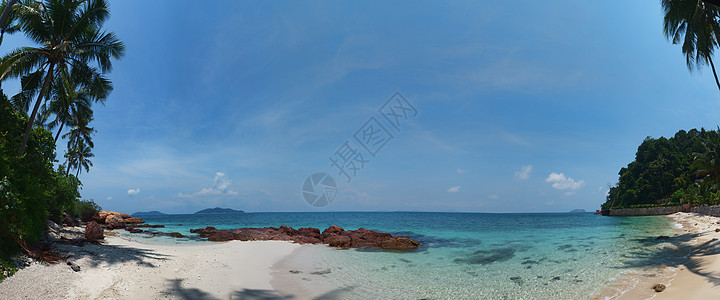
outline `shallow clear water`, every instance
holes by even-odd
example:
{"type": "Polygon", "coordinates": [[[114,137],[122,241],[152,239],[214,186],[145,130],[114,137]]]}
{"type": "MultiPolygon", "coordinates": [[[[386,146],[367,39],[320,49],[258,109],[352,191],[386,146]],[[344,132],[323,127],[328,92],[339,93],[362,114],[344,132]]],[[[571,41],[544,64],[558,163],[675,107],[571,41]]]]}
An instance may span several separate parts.
{"type": "MultiPolygon", "coordinates": [[[[236,215],[175,215],[142,217],[149,223],[166,225],[165,232],[176,231],[190,236],[189,229],[211,226],[221,229],[288,225],[295,228],[310,227],[326,228],[331,225],[338,225],[348,230],[362,227],[374,230],[410,236],[424,245],[416,251],[402,253],[360,250],[339,250],[328,248],[314,248],[313,253],[303,258],[306,264],[296,273],[281,274],[282,280],[289,286],[303,285],[310,290],[316,285],[332,290],[342,298],[446,299],[450,298],[519,299],[583,299],[597,293],[606,285],[626,271],[652,268],[661,260],[672,259],[683,254],[669,251],[666,243],[655,238],[661,235],[672,235],[674,228],[665,217],[601,217],[589,213],[505,214],[458,213],[411,213],[407,212],[381,213],[252,213],[236,215]]],[[[292,293],[275,284],[281,292],[292,293]]],[[[172,238],[157,241],[173,242],[172,238]]]]}

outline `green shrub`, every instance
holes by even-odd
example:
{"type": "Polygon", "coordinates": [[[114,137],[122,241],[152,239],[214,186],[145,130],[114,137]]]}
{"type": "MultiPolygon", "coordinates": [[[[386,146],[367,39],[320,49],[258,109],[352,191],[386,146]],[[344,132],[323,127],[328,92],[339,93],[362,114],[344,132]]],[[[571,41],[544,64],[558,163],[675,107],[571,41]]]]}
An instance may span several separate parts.
{"type": "Polygon", "coordinates": [[[79,218],[84,221],[89,221],[90,218],[98,212],[103,209],[92,200],[79,200],[74,202],[73,203],[72,208],[67,211],[74,217],[79,218]]]}
{"type": "Polygon", "coordinates": [[[12,262],[4,259],[0,258],[0,282],[16,273],[18,269],[12,262]]]}

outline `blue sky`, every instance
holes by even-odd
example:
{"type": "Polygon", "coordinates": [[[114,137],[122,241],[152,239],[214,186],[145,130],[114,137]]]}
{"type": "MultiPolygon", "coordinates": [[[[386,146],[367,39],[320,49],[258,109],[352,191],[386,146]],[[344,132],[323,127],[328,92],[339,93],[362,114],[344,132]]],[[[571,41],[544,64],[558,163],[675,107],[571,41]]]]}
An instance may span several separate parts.
{"type": "MultiPolygon", "coordinates": [[[[554,212],[581,208],[594,211],[603,202],[608,183],[616,183],[618,170],[633,160],[638,145],[646,137],[672,136],[679,129],[719,126],[720,96],[709,69],[693,74],[688,71],[679,46],[670,44],[662,34],[662,12],[658,1],[517,1],[510,3],[482,1],[425,2],[253,1],[123,1],[111,1],[112,18],[105,25],[126,43],[127,55],[115,64],[110,77],[116,86],[105,107],[95,108],[94,166],[88,174],[81,174],[83,198],[93,199],[105,209],[129,212],[149,210],[182,213],[218,206],[253,211],[409,210],[487,212],[554,212]],[[378,109],[398,91],[417,109],[417,115],[404,120],[399,132],[373,157],[365,152],[366,165],[348,183],[328,159],[373,116],[383,121],[378,109]],[[301,196],[302,185],[308,174],[325,171],[337,180],[338,190],[334,203],[321,209],[308,205],[301,196]]],[[[2,53],[27,42],[21,36],[9,36],[2,46],[2,53]]],[[[9,95],[17,91],[17,82],[3,85],[9,95]]],[[[58,152],[62,157],[65,141],[59,142],[58,152]]]]}

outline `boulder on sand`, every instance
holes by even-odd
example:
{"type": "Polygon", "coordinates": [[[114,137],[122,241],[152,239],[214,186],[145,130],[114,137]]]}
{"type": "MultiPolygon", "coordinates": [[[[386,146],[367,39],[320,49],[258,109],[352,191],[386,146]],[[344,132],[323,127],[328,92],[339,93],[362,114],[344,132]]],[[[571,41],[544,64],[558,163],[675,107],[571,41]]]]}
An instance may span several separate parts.
{"type": "Polygon", "coordinates": [[[97,240],[102,239],[104,238],[103,231],[102,227],[96,222],[95,221],[91,221],[86,225],[85,232],[85,238],[88,240],[97,240]]]}

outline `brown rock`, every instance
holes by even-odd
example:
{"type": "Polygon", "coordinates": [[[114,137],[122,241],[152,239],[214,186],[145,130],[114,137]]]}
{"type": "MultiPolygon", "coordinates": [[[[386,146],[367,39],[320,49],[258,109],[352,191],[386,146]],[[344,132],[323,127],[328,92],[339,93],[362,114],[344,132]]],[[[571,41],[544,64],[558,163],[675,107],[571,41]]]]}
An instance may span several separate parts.
{"type": "Polygon", "coordinates": [[[177,232],[172,232],[166,235],[177,238],[184,238],[185,236],[177,232]]]}
{"type": "Polygon", "coordinates": [[[125,223],[124,219],[118,215],[114,214],[109,214],[111,215],[107,215],[103,222],[103,223],[107,224],[118,223],[125,223]]]}
{"type": "Polygon", "coordinates": [[[298,233],[303,236],[318,238],[319,240],[321,232],[318,228],[307,227],[309,228],[302,228],[298,229],[298,233]]]}
{"type": "Polygon", "coordinates": [[[251,231],[246,228],[241,228],[233,230],[230,232],[234,235],[234,239],[244,241],[248,241],[255,240],[255,239],[251,231]]]}
{"type": "Polygon", "coordinates": [[[377,232],[363,228],[346,231],[342,228],[337,226],[331,226],[321,233],[319,229],[315,228],[301,228],[297,230],[284,225],[278,228],[273,227],[257,228],[239,228],[232,230],[219,230],[213,227],[208,227],[201,229],[193,229],[189,232],[196,233],[211,241],[219,241],[240,240],[244,241],[255,240],[279,240],[292,241],[303,244],[311,244],[324,243],[330,246],[346,248],[351,247],[378,248],[392,250],[409,250],[418,248],[421,244],[409,238],[401,236],[394,237],[388,233],[377,232]]]}
{"type": "Polygon", "coordinates": [[[79,226],[80,224],[79,220],[72,218],[67,212],[63,212],[62,214],[63,218],[62,223],[63,225],[72,226],[79,226]]]}
{"type": "Polygon", "coordinates": [[[321,235],[321,239],[323,239],[324,236],[335,235],[342,234],[340,233],[344,232],[344,229],[335,225],[332,225],[323,231],[321,235]]]}
{"type": "Polygon", "coordinates": [[[385,240],[380,243],[380,248],[384,249],[393,250],[411,250],[420,247],[419,243],[407,237],[401,236],[393,237],[389,239],[385,240]]]}
{"type": "Polygon", "coordinates": [[[666,288],[666,286],[662,284],[657,284],[652,287],[656,292],[663,292],[666,288]]]}
{"type": "Polygon", "coordinates": [[[234,235],[230,232],[226,230],[218,230],[210,235],[208,238],[209,241],[227,241],[234,240],[234,235]]]}
{"type": "Polygon", "coordinates": [[[117,222],[119,223],[111,223],[107,225],[107,228],[110,229],[121,229],[126,228],[126,224],[125,223],[121,223],[117,222]]]}
{"type": "Polygon", "coordinates": [[[338,247],[347,248],[351,246],[351,238],[347,236],[338,235],[334,235],[329,237],[322,241],[332,247],[338,247]]]}
{"type": "Polygon", "coordinates": [[[95,240],[102,239],[104,238],[103,234],[103,230],[97,222],[91,221],[86,225],[85,232],[85,238],[88,240],[95,240]]]}
{"type": "Polygon", "coordinates": [[[290,236],[298,235],[299,234],[298,230],[292,228],[285,225],[282,225],[278,230],[282,233],[287,235],[290,236]]]}
{"type": "Polygon", "coordinates": [[[294,242],[301,244],[317,244],[322,243],[318,238],[305,236],[300,236],[296,238],[295,237],[294,242]]]}
{"type": "Polygon", "coordinates": [[[203,229],[191,229],[190,232],[193,233],[197,233],[201,236],[199,237],[208,237],[213,233],[218,231],[215,227],[209,226],[203,229]]]}
{"type": "Polygon", "coordinates": [[[145,231],[143,230],[130,227],[126,227],[125,230],[131,233],[141,233],[145,231]]]}
{"type": "Polygon", "coordinates": [[[144,220],[143,220],[139,218],[132,217],[128,217],[123,219],[125,223],[131,224],[144,223],[144,220]]]}

